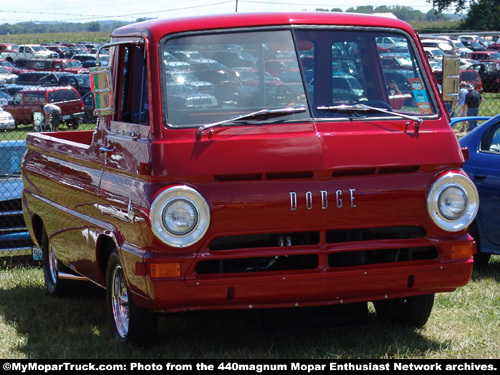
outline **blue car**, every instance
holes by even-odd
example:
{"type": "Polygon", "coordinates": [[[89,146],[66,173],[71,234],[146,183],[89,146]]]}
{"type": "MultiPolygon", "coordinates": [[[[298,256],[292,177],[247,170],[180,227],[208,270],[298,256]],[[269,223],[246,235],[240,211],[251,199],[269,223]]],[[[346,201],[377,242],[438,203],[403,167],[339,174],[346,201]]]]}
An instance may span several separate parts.
{"type": "Polygon", "coordinates": [[[0,262],[2,257],[6,257],[23,255],[30,256],[34,254],[35,248],[25,224],[22,210],[21,197],[23,187],[23,183],[20,173],[20,164],[26,149],[25,141],[21,140],[9,140],[7,141],[0,141],[0,262]]]}
{"type": "MultiPolygon", "coordinates": [[[[461,147],[468,149],[469,158],[465,163],[463,168],[475,184],[478,191],[480,200],[479,209],[476,219],[470,226],[469,231],[476,241],[478,251],[474,258],[476,266],[480,267],[487,264],[492,254],[500,254],[500,114],[484,122],[459,140],[461,147]]],[[[458,118],[452,120],[452,127],[461,121],[470,120],[470,118],[458,118]]],[[[480,120],[485,118],[475,118],[480,120]]]]}

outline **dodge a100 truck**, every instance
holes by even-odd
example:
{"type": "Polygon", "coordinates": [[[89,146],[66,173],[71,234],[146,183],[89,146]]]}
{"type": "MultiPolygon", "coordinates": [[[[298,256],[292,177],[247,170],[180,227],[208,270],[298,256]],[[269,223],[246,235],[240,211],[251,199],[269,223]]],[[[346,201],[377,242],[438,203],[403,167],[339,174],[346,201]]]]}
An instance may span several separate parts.
{"type": "Polygon", "coordinates": [[[449,116],[417,35],[406,22],[362,14],[305,13],[239,14],[149,21],[118,28],[98,53],[109,52],[109,66],[94,68],[91,74],[97,124],[95,130],[28,133],[27,152],[22,163],[24,217],[34,242],[42,248],[46,288],[51,295],[63,295],[77,278],[84,278],[106,289],[106,298],[114,334],[119,340],[140,343],[154,342],[158,313],[222,309],[272,309],[373,303],[377,315],[412,326],[423,326],[430,315],[435,293],[450,292],[468,283],[472,271],[475,244],[467,229],[477,213],[479,203],[476,189],[462,169],[465,157],[449,124],[449,116]],[[395,55],[377,42],[386,38],[395,38],[406,46],[396,52],[408,62],[396,67],[381,62],[395,55]],[[191,57],[179,62],[175,57],[181,50],[191,57]],[[187,73],[173,80],[171,71],[187,73]]]}

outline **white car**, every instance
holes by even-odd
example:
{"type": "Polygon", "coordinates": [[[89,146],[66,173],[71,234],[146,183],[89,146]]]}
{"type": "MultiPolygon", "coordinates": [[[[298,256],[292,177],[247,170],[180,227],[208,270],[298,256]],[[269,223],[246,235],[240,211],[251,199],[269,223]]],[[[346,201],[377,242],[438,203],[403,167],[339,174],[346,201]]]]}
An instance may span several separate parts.
{"type": "Polygon", "coordinates": [[[430,59],[442,59],[442,56],[446,54],[444,51],[439,48],[431,47],[424,47],[424,50],[429,60],[430,59]]]}
{"type": "Polygon", "coordinates": [[[14,119],[11,113],[4,111],[2,107],[0,107],[0,130],[11,130],[16,128],[16,124],[14,119]]]}
{"type": "Polygon", "coordinates": [[[18,76],[15,74],[10,73],[5,67],[1,66],[0,67],[0,84],[13,83],[18,76]]]}

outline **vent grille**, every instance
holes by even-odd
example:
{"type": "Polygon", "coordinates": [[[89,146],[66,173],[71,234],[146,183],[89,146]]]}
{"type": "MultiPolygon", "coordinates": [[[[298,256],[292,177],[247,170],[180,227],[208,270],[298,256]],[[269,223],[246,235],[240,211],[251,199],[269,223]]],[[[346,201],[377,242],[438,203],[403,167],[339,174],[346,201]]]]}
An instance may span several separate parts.
{"type": "Polygon", "coordinates": [[[397,247],[397,243],[403,240],[425,238],[426,233],[422,228],[411,226],[375,228],[353,230],[317,231],[290,233],[278,233],[220,237],[213,240],[209,245],[211,259],[202,260],[197,264],[196,273],[201,274],[240,273],[314,269],[320,266],[331,268],[414,261],[437,258],[437,250],[433,247],[397,247]],[[364,243],[366,248],[373,247],[375,243],[379,246],[381,241],[388,241],[386,248],[373,250],[339,251],[332,250],[331,245],[326,255],[322,245],[333,244],[345,244],[355,242],[364,243]],[[252,253],[262,252],[265,247],[267,253],[275,251],[276,256],[247,256],[252,253]],[[247,257],[241,257],[241,252],[245,248],[247,257]],[[394,245],[390,247],[390,241],[394,241],[394,245]],[[232,257],[233,252],[239,254],[232,257]]]}
{"type": "MultiPolygon", "coordinates": [[[[214,177],[216,181],[224,182],[231,181],[265,180],[283,180],[306,179],[311,179],[315,177],[314,172],[310,171],[297,171],[295,172],[258,173],[248,174],[216,175],[214,177]]],[[[404,174],[417,172],[420,168],[419,166],[393,166],[388,167],[353,168],[347,169],[334,170],[331,174],[332,177],[340,177],[363,176],[374,175],[378,174],[382,175],[393,174],[404,174]]]]}

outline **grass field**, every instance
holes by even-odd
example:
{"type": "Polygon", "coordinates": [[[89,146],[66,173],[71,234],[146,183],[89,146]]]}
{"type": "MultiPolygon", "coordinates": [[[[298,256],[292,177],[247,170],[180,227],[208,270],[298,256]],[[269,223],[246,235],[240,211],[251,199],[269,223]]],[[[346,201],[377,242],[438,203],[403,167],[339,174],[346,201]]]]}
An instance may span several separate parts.
{"type": "Polygon", "coordinates": [[[0,35],[0,43],[27,44],[35,44],[52,43],[61,41],[65,41],[71,43],[75,43],[85,41],[100,43],[110,42],[109,32],[61,32],[59,33],[50,33],[28,34],[22,34],[0,35]]]}
{"type": "MultiPolygon", "coordinates": [[[[0,272],[0,358],[21,359],[162,359],[355,359],[359,358],[382,359],[485,359],[500,358],[500,257],[494,256],[485,270],[475,270],[469,283],[456,291],[437,295],[433,311],[427,325],[421,329],[410,329],[378,321],[371,308],[366,325],[333,329],[307,329],[300,331],[262,332],[260,314],[256,311],[204,312],[186,315],[161,316],[160,320],[158,345],[146,350],[116,343],[111,336],[111,330],[106,320],[104,292],[91,288],[81,290],[82,296],[55,298],[45,295],[42,269],[35,267],[4,267],[0,272]]],[[[320,314],[330,314],[332,310],[322,310],[310,315],[310,320],[317,320],[320,314]]],[[[279,316],[285,318],[289,310],[279,316]]]]}

